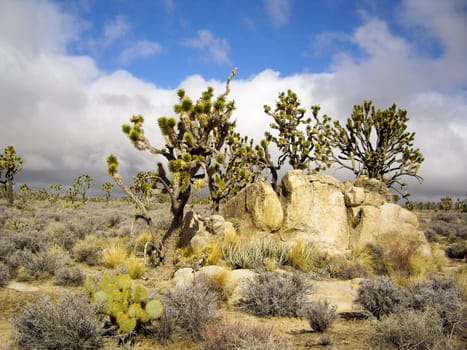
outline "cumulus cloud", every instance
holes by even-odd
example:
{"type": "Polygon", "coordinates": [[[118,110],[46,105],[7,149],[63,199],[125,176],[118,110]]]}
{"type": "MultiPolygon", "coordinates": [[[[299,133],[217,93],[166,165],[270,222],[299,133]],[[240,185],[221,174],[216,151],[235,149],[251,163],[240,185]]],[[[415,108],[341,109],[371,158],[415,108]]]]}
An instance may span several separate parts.
{"type": "MultiPolygon", "coordinates": [[[[119,156],[123,175],[128,178],[139,170],[151,170],[155,162],[154,156],[135,150],[121,130],[121,125],[134,114],[142,114],[146,120],[145,133],[156,146],[163,142],[155,121],[161,115],[174,116],[172,107],[176,100],[175,89],[163,89],[137,78],[125,70],[102,72],[91,57],[68,55],[65,47],[79,35],[80,22],[54,5],[45,2],[3,1],[8,11],[0,11],[0,109],[2,124],[0,131],[1,149],[11,143],[24,159],[24,168],[17,181],[45,186],[55,183],[70,184],[77,175],[88,173],[99,183],[109,180],[104,159],[112,152],[119,156]]],[[[467,148],[467,93],[458,87],[467,85],[466,73],[458,68],[466,65],[467,51],[458,38],[465,25],[461,20],[466,15],[455,7],[456,2],[434,2],[444,8],[426,6],[422,12],[407,11],[407,20],[431,40],[441,42],[442,51],[436,56],[427,55],[418,44],[392,32],[387,23],[378,18],[369,18],[346,37],[338,37],[357,48],[360,53],[336,52],[328,72],[282,76],[279,72],[267,69],[245,79],[234,78],[231,86],[237,109],[234,114],[240,132],[260,141],[270,121],[263,111],[263,104],[274,105],[279,92],[291,89],[298,93],[304,107],[319,103],[324,113],[341,120],[349,117],[353,105],[371,98],[380,109],[395,103],[409,111],[410,122],[409,129],[417,133],[415,146],[420,147],[426,158],[420,173],[425,179],[424,185],[411,184],[410,190],[416,198],[435,199],[445,195],[462,196],[465,191],[467,148]],[[416,17],[433,18],[448,12],[452,17],[450,22],[441,20],[432,28],[416,17]],[[456,76],[450,80],[445,75],[456,76]]],[[[194,48],[207,50],[218,63],[228,63],[228,43],[206,31],[200,31],[197,38],[188,40],[185,44],[194,48]]],[[[225,90],[224,81],[207,80],[199,75],[192,75],[179,83],[194,99],[210,84],[219,94],[225,90]]],[[[142,46],[139,56],[128,56],[128,60],[159,52],[160,46],[142,46]]],[[[352,173],[335,172],[341,178],[352,178],[352,173]]],[[[418,2],[409,2],[403,6],[413,6],[418,2]]],[[[125,32],[115,29],[113,36],[125,32]]]]}
{"type": "Polygon", "coordinates": [[[119,56],[119,62],[123,64],[127,64],[136,59],[143,58],[148,58],[153,56],[161,52],[162,52],[162,46],[157,42],[145,40],[141,40],[134,43],[130,45],[123,50],[119,56]]]}
{"type": "Polygon", "coordinates": [[[128,31],[130,27],[130,26],[127,21],[123,16],[116,16],[115,19],[105,24],[104,31],[104,41],[108,43],[114,42],[115,40],[120,38],[124,36],[128,31]]]}
{"type": "Polygon", "coordinates": [[[218,64],[230,64],[230,60],[228,56],[230,49],[230,47],[227,40],[220,38],[216,38],[210,31],[206,30],[199,30],[197,33],[197,37],[190,39],[186,39],[182,41],[183,45],[197,49],[202,51],[207,50],[208,56],[203,58],[208,59],[218,64]]]}
{"type": "Polygon", "coordinates": [[[290,16],[291,8],[290,0],[264,0],[264,4],[266,12],[270,19],[274,25],[281,26],[287,24],[290,16]]]}

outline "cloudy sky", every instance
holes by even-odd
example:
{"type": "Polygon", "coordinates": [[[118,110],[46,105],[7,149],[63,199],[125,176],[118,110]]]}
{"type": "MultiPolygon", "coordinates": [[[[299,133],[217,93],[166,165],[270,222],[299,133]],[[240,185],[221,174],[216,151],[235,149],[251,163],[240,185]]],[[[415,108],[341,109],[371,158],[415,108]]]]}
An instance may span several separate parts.
{"type": "MultiPolygon", "coordinates": [[[[322,112],[342,121],[350,115],[353,105],[370,98],[380,109],[395,104],[408,110],[411,131],[416,131],[416,144],[426,157],[419,174],[425,178],[423,185],[411,184],[409,189],[415,200],[436,200],[445,195],[463,198],[467,188],[467,2],[463,0],[312,0],[139,0],[0,0],[0,148],[12,144],[24,161],[24,168],[16,182],[45,187],[55,183],[69,185],[76,176],[88,172],[99,185],[111,179],[106,172],[106,156],[112,152],[119,156],[122,174],[129,180],[138,170],[150,170],[157,161],[153,156],[135,150],[121,130],[121,125],[134,114],[142,114],[146,120],[146,134],[155,145],[163,144],[155,122],[160,115],[175,116],[172,110],[178,88],[183,87],[195,99],[209,84],[221,93],[226,78],[235,66],[239,71],[231,86],[237,109],[234,114],[240,132],[260,140],[270,121],[263,111],[263,104],[274,105],[279,92],[293,89],[306,107],[320,103],[322,112]]],[[[341,179],[350,179],[353,175],[343,170],[333,173],[341,179]]]]}

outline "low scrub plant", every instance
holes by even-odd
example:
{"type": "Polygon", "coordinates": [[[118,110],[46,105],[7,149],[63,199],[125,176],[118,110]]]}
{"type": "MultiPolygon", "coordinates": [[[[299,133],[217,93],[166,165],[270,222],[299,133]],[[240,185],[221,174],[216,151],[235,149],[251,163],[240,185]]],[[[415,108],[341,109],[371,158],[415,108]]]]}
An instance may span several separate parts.
{"type": "Polygon", "coordinates": [[[404,300],[404,294],[400,288],[394,284],[394,282],[388,277],[382,277],[374,279],[364,279],[360,284],[357,297],[357,301],[367,310],[379,320],[382,316],[387,315],[396,311],[404,300]]]}
{"type": "Polygon", "coordinates": [[[80,240],[76,243],[72,249],[72,257],[78,262],[82,262],[87,264],[91,266],[99,265],[102,257],[103,243],[101,239],[94,235],[87,235],[84,239],[80,240]]]}
{"type": "Polygon", "coordinates": [[[326,300],[321,300],[317,301],[314,301],[307,305],[302,312],[302,316],[308,320],[313,331],[322,332],[326,330],[335,320],[337,316],[336,312],[337,308],[337,305],[332,305],[326,300]]]}
{"type": "Polygon", "coordinates": [[[202,340],[202,333],[204,328],[212,321],[219,318],[219,296],[217,290],[212,290],[210,284],[206,283],[206,279],[195,277],[192,282],[180,285],[174,289],[166,291],[162,298],[165,311],[160,323],[160,327],[163,332],[163,340],[166,340],[174,334],[180,335],[188,339],[196,341],[202,340]]]}
{"type": "Polygon", "coordinates": [[[99,322],[97,317],[95,308],[90,304],[88,299],[82,295],[74,295],[69,293],[65,293],[58,303],[54,303],[50,298],[46,297],[42,298],[39,302],[26,305],[25,309],[11,321],[15,329],[17,346],[21,349],[58,349],[87,350],[100,349],[103,344],[99,328],[99,322]]]}
{"type": "Polygon", "coordinates": [[[440,350],[449,348],[446,337],[442,334],[442,323],[437,313],[432,309],[428,309],[424,311],[407,310],[384,317],[382,320],[374,323],[374,327],[369,337],[369,344],[372,349],[401,349],[430,350],[435,349],[440,350]]]}
{"type": "Polygon", "coordinates": [[[237,304],[239,309],[259,316],[289,316],[294,317],[299,316],[305,300],[307,293],[311,292],[311,287],[305,279],[304,275],[297,272],[292,273],[270,272],[260,272],[251,280],[247,284],[240,299],[237,304]]]}
{"type": "Polygon", "coordinates": [[[4,287],[8,282],[11,276],[9,267],[4,263],[0,261],[0,287],[4,287]]]}
{"type": "Polygon", "coordinates": [[[63,286],[79,286],[83,284],[85,277],[84,275],[78,267],[67,266],[63,266],[55,271],[54,278],[55,284],[63,286]]]}
{"type": "Polygon", "coordinates": [[[237,320],[230,320],[224,319],[219,322],[213,322],[203,329],[202,336],[203,341],[200,345],[200,350],[248,350],[252,349],[259,350],[276,350],[291,349],[291,346],[286,339],[275,334],[271,326],[255,323],[244,322],[237,320]]]}

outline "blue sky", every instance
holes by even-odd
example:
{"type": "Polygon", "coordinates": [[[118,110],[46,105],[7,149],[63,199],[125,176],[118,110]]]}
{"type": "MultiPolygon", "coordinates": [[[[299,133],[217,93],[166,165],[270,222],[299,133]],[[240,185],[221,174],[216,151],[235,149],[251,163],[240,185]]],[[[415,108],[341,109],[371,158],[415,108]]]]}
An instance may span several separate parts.
{"type": "MultiPolygon", "coordinates": [[[[129,181],[138,170],[150,170],[159,159],[135,150],[121,130],[121,125],[136,113],[146,117],[146,134],[155,145],[161,145],[162,139],[155,121],[162,115],[175,116],[172,108],[176,100],[176,90],[182,86],[195,99],[209,84],[222,93],[225,80],[235,66],[240,70],[231,85],[231,95],[237,108],[234,114],[239,132],[260,141],[271,122],[263,112],[263,104],[274,105],[279,92],[291,89],[298,93],[304,107],[320,103],[322,112],[342,121],[350,115],[353,106],[371,98],[377,107],[384,109],[395,103],[409,112],[409,130],[416,132],[415,146],[420,148],[426,159],[420,171],[424,184],[409,183],[414,200],[437,200],[442,196],[464,197],[467,187],[467,39],[467,2],[463,0],[361,0],[357,1],[343,0],[197,0],[0,0],[0,149],[11,143],[24,160],[24,167],[17,182],[46,187],[58,182],[68,186],[79,174],[88,173],[100,184],[110,179],[106,172],[105,158],[112,152],[119,156],[123,176],[129,181]]],[[[343,180],[351,179],[353,174],[333,169],[330,173],[343,180]]]]}

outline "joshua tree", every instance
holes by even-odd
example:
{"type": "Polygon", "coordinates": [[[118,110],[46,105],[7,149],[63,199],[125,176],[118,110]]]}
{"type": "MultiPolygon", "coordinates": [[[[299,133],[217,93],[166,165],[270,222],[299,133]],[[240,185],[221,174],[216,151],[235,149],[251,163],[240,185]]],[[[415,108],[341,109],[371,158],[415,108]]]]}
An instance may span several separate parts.
{"type": "Polygon", "coordinates": [[[108,202],[111,196],[111,192],[113,191],[114,185],[110,182],[104,182],[102,185],[101,189],[104,194],[104,195],[106,202],[108,202]]]}
{"type": "Polygon", "coordinates": [[[294,169],[310,170],[317,171],[326,169],[328,166],[327,162],[323,161],[322,153],[329,154],[328,150],[322,121],[318,118],[319,106],[311,106],[313,119],[305,117],[306,109],[301,107],[301,103],[296,94],[292,91],[288,89],[287,93],[281,92],[274,111],[267,105],[263,106],[266,114],[273,118],[273,122],[270,125],[271,129],[278,131],[274,133],[265,132],[265,140],[262,141],[258,150],[262,156],[264,166],[270,170],[272,178],[272,185],[277,190],[277,183],[278,177],[277,173],[286,162],[294,169]],[[279,155],[276,164],[272,160],[269,151],[269,146],[272,142],[279,149],[279,155]],[[315,162],[314,167],[309,166],[311,162],[315,162]]]}
{"type": "Polygon", "coordinates": [[[209,175],[209,187],[211,199],[213,202],[215,210],[218,211],[220,202],[233,196],[246,186],[255,182],[264,175],[263,173],[266,167],[262,153],[258,152],[258,148],[253,146],[253,140],[246,137],[241,137],[240,134],[232,130],[227,137],[225,142],[226,146],[224,150],[224,154],[217,160],[215,167],[211,168],[212,172],[209,175]]]}
{"type": "Polygon", "coordinates": [[[121,128],[138,150],[147,151],[166,160],[171,176],[168,177],[162,163],[158,163],[158,169],[154,173],[154,178],[170,198],[170,207],[173,218],[170,226],[162,238],[158,237],[146,207],[138,197],[124,182],[118,172],[118,161],[116,155],[110,155],[107,160],[109,173],[115,181],[137,205],[142,213],[139,217],[144,218],[152,228],[156,249],[162,249],[169,254],[173,254],[177,244],[184,215],[184,209],[192,193],[192,188],[196,182],[203,180],[207,183],[209,174],[222,157],[221,150],[228,134],[234,128],[235,123],[229,120],[235,107],[233,101],[227,101],[227,97],[230,91],[230,83],[236,72],[235,68],[227,79],[225,92],[214,99],[214,91],[210,86],[195,103],[181,88],[177,93],[179,101],[174,107],[175,113],[179,115],[179,120],[168,117],[162,117],[158,118],[158,124],[165,141],[164,147],[158,148],[152,146],[144,134],[144,118],[140,115],[133,116],[130,120],[131,124],[124,124],[121,128]]]}
{"type": "Polygon", "coordinates": [[[14,147],[10,145],[5,148],[3,154],[0,154],[0,184],[2,184],[4,188],[6,195],[8,206],[13,206],[14,200],[14,180],[16,175],[22,168],[23,164],[23,160],[16,153],[14,147]]]}
{"type": "Polygon", "coordinates": [[[405,176],[415,177],[420,183],[422,179],[417,173],[424,159],[420,150],[413,147],[415,133],[407,131],[408,116],[406,110],[398,109],[395,104],[385,110],[376,109],[370,101],[364,101],[363,105],[355,105],[351,114],[344,127],[339,121],[335,121],[332,128],[329,119],[326,119],[324,124],[320,130],[331,147],[332,153],[323,157],[327,162],[336,163],[343,168],[350,169],[356,176],[363,175],[383,181],[386,185],[405,197],[409,195],[401,192],[407,185],[400,180],[405,176]]]}
{"type": "Polygon", "coordinates": [[[63,186],[59,183],[55,184],[50,186],[50,192],[48,198],[51,204],[57,202],[60,197],[63,186]]]}
{"type": "Polygon", "coordinates": [[[73,187],[75,188],[77,194],[80,194],[83,202],[86,202],[87,198],[86,199],[87,192],[91,187],[95,186],[95,184],[89,174],[82,174],[75,178],[74,181],[73,187]]]}

